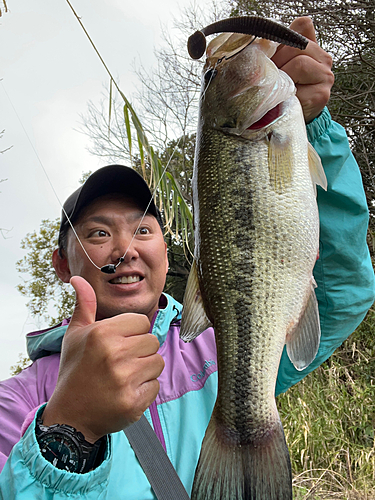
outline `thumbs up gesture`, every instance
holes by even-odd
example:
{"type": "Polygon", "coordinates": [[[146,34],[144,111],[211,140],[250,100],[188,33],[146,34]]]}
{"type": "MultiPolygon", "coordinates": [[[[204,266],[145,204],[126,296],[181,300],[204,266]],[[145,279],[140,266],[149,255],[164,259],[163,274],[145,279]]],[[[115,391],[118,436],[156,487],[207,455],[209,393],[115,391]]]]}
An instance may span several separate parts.
{"type": "Polygon", "coordinates": [[[146,315],[127,313],[99,321],[95,320],[97,306],[95,292],[89,283],[81,277],[75,275],[70,281],[76,292],[76,306],[70,323],[63,340],[59,373],[56,388],[43,413],[43,424],[49,426],[56,423],[71,425],[83,434],[88,441],[92,442],[109,433],[119,431],[140,418],[143,413],[157,396],[159,389],[158,377],[164,368],[164,361],[158,353],[159,343],[156,337],[149,333],[150,323],[146,315]]]}

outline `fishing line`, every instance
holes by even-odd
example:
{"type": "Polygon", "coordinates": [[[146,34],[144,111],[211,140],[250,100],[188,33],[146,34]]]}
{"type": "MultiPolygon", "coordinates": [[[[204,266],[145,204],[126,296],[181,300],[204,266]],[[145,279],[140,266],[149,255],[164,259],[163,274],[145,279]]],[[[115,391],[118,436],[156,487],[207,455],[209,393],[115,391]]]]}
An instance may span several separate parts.
{"type": "MultiPolygon", "coordinates": [[[[80,25],[88,39],[103,65],[111,80],[119,93],[123,98],[127,105],[129,105],[127,100],[117,84],[105,62],[81,20],[70,1],[66,0],[69,6],[80,25]]],[[[145,212],[140,222],[136,231],[138,230],[143,220],[146,215],[147,211],[158,188],[168,166],[178,146],[181,139],[180,137],[177,143],[172,154],[169,159],[163,171],[155,188],[153,193],[145,212]]],[[[97,268],[106,273],[115,273],[117,267],[123,262],[132,242],[134,240],[136,233],[135,233],[124,255],[120,258],[118,263],[116,265],[112,264],[107,265],[100,268],[94,264],[97,268]]]]}
{"type": "Polygon", "coordinates": [[[216,66],[217,68],[218,64],[222,62],[223,58],[217,60],[214,66],[211,70],[207,70],[212,72],[209,80],[200,98],[201,102],[202,101],[204,100],[207,89],[208,89],[211,82],[216,75],[215,70],[216,72],[216,66]]]}
{"type": "Polygon", "coordinates": [[[86,256],[92,265],[99,270],[107,274],[115,273],[118,266],[124,261],[138,230],[142,223],[145,217],[158,188],[165,173],[180,143],[181,137],[179,138],[173,151],[168,160],[156,185],[146,208],[127,248],[123,256],[119,258],[119,262],[116,264],[111,264],[101,267],[97,266],[91,258],[86,250],[75,229],[66,211],[63,206],[57,193],[39,156],[37,151],[32,142],[20,118],[20,117],[7,92],[1,79],[0,81],[4,92],[21,126],[35,154],[53,192],[70,226],[75,236],[86,256]]]}
{"type": "Polygon", "coordinates": [[[110,274],[115,273],[118,266],[124,261],[133,241],[134,240],[141,225],[145,217],[158,188],[165,173],[179,145],[181,138],[181,136],[178,140],[176,145],[166,165],[163,170],[158,182],[155,187],[151,197],[141,219],[125,252],[123,256],[119,258],[119,262],[116,264],[109,264],[100,268],[96,267],[105,273],[110,274]]]}
{"type": "Polygon", "coordinates": [[[61,202],[57,193],[39,156],[37,151],[32,142],[18,114],[16,109],[11,100],[3,84],[2,80],[0,80],[3,90],[5,94],[8,99],[11,106],[32,148],[46,177],[55,196],[63,212],[67,219],[67,220],[71,227],[73,232],[81,246],[85,254],[89,260],[96,268],[100,270],[100,269],[92,260],[85,249],[75,230],[73,225],[61,202]]]}
{"type": "MultiPolygon", "coordinates": [[[[149,202],[128,247],[123,256],[119,258],[119,262],[116,264],[110,264],[100,267],[95,264],[87,252],[74,228],[72,223],[62,204],[43,164],[15,108],[1,80],[0,79],[4,91],[25,134],[39,162],[46,177],[57,200],[75,236],[86,256],[92,265],[97,269],[109,274],[115,273],[118,266],[123,262],[136,235],[138,230],[144,219],[164,175],[179,145],[181,138],[179,138],[173,151],[156,185],[149,202]]],[[[104,67],[118,91],[128,106],[128,102],[114,78],[84,26],[80,18],[77,14],[69,0],[66,0],[98,56],[104,67]]]]}

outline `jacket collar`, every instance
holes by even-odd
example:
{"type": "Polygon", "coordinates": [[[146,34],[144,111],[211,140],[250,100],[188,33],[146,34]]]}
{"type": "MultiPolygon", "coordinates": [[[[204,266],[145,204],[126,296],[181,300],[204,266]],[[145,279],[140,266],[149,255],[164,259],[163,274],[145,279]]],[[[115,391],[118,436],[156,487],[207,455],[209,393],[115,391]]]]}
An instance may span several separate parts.
{"type": "MultiPolygon", "coordinates": [[[[36,361],[38,359],[52,354],[61,352],[61,347],[62,341],[70,320],[65,318],[62,323],[47,329],[29,333],[26,337],[27,345],[27,351],[29,356],[32,361],[36,361]]],[[[163,293],[159,303],[161,307],[156,313],[152,323],[152,333],[156,335],[161,345],[164,343],[171,324],[180,320],[181,318],[182,305],[170,296],[163,293]]]]}

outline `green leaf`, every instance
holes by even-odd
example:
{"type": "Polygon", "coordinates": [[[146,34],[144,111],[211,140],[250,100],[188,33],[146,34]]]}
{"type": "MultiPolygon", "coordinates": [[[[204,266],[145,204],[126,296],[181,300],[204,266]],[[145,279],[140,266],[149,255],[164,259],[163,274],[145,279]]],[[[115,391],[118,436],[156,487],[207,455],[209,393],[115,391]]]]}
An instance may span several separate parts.
{"type": "Polygon", "coordinates": [[[126,102],[124,105],[123,111],[124,109],[124,115],[126,130],[129,148],[129,153],[132,160],[132,140],[130,123],[129,116],[128,108],[126,102]]]}
{"type": "Polygon", "coordinates": [[[112,105],[112,77],[110,80],[109,98],[109,111],[108,128],[108,139],[110,136],[110,129],[111,131],[110,125],[111,121],[112,105]]]}

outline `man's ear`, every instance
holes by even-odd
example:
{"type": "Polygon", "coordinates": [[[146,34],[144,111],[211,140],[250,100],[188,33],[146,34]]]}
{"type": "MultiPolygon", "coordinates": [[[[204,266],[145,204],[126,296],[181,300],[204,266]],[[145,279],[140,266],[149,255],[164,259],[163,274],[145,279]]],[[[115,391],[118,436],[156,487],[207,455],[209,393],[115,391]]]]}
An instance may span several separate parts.
{"type": "Polygon", "coordinates": [[[64,253],[62,258],[61,256],[58,249],[57,249],[53,251],[52,259],[52,263],[57,275],[63,282],[68,283],[69,283],[71,276],[72,276],[70,272],[68,261],[64,253]]]}

